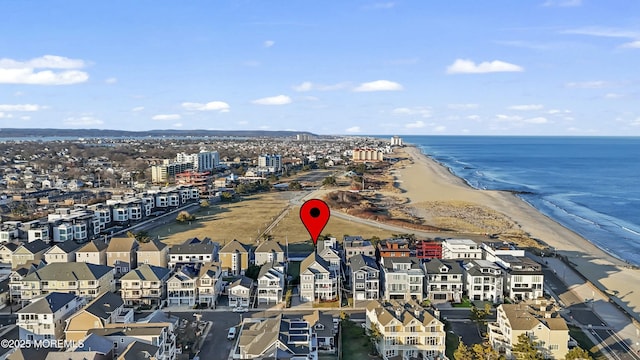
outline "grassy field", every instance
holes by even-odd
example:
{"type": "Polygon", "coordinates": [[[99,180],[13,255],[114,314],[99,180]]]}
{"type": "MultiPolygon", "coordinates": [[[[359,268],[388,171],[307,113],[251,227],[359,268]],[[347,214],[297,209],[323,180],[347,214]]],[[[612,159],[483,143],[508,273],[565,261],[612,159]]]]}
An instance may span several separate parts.
{"type": "MultiPolygon", "coordinates": [[[[361,224],[345,220],[332,216],[321,234],[327,235],[329,234],[341,240],[344,235],[360,235],[365,238],[369,238],[376,236],[382,239],[391,237],[392,232],[361,224]]],[[[289,243],[303,242],[311,238],[300,220],[299,213],[299,207],[293,207],[284,218],[270,233],[277,240],[284,242],[285,237],[288,238],[289,243]]]]}
{"type": "Polygon", "coordinates": [[[265,193],[244,197],[242,201],[230,203],[219,203],[206,208],[201,208],[195,214],[198,220],[185,224],[180,224],[173,220],[162,226],[150,231],[151,236],[159,239],[168,244],[175,244],[180,243],[189,238],[197,237],[201,238],[208,237],[223,244],[231,240],[236,239],[244,243],[254,243],[256,238],[278,215],[289,203],[281,193],[265,193]]]}
{"type": "MultiPolygon", "coordinates": [[[[153,238],[157,238],[169,245],[182,243],[187,239],[195,237],[202,238],[208,237],[223,244],[235,239],[246,244],[255,244],[255,240],[266,228],[288,205],[291,194],[286,192],[272,192],[243,197],[241,201],[230,203],[219,203],[206,208],[201,208],[195,213],[197,220],[184,224],[180,224],[173,218],[163,225],[148,232],[153,238]]],[[[274,239],[284,244],[287,237],[290,244],[308,241],[310,237],[299,218],[299,207],[292,207],[284,218],[270,233],[274,239]]],[[[322,234],[331,234],[340,239],[346,234],[353,235],[361,235],[366,238],[376,236],[383,238],[391,236],[391,232],[332,217],[322,234]]]]}
{"type": "Polygon", "coordinates": [[[569,326],[570,336],[577,341],[580,347],[590,352],[592,356],[595,360],[604,360],[608,358],[599,351],[598,347],[594,345],[590,339],[579,327],[569,326]]]}
{"type": "Polygon", "coordinates": [[[359,360],[372,358],[368,355],[371,353],[372,347],[371,343],[366,335],[363,328],[351,321],[342,321],[342,354],[343,360],[359,360]]]}

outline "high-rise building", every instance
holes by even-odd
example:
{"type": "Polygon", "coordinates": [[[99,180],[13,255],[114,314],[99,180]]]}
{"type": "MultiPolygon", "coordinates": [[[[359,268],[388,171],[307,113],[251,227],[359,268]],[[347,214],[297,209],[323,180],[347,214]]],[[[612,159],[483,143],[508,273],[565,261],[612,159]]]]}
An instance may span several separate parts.
{"type": "Polygon", "coordinates": [[[391,139],[391,146],[403,146],[403,141],[401,137],[397,136],[393,136],[391,139]]]}
{"type": "Polygon", "coordinates": [[[269,168],[269,172],[277,172],[281,171],[282,167],[282,156],[274,154],[268,154],[264,155],[260,155],[258,159],[258,166],[262,168],[269,168]]]}
{"type": "Polygon", "coordinates": [[[193,169],[199,172],[210,171],[217,167],[219,164],[219,153],[216,151],[207,151],[203,150],[198,153],[190,154],[182,153],[178,153],[176,157],[176,163],[193,163],[193,169]]]}

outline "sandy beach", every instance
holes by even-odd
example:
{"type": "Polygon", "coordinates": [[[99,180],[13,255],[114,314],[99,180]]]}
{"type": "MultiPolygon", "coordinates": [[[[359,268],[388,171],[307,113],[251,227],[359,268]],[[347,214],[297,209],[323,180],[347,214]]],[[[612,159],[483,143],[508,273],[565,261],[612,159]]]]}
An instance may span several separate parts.
{"type": "Polygon", "coordinates": [[[433,209],[450,204],[461,211],[472,208],[482,214],[491,214],[491,220],[497,219],[503,225],[505,217],[516,226],[509,231],[516,233],[527,233],[531,238],[538,239],[556,249],[558,253],[568,257],[576,269],[600,289],[614,294],[617,302],[638,318],[640,313],[640,290],[636,290],[636,284],[640,284],[640,270],[630,268],[627,264],[603,251],[584,238],[549,218],[510,192],[483,190],[474,189],[461,179],[452,174],[447,168],[421,153],[420,149],[413,147],[407,147],[403,149],[410,158],[410,162],[397,167],[393,172],[398,186],[409,200],[409,204],[427,221],[438,220],[441,214],[435,214],[433,209]]]}

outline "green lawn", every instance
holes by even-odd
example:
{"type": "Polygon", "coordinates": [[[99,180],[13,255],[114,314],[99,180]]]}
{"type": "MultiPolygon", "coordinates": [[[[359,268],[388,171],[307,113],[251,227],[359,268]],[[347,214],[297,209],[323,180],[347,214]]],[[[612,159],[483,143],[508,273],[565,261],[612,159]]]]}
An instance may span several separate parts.
{"type": "Polygon", "coordinates": [[[578,342],[578,346],[590,352],[594,360],[605,360],[608,358],[598,350],[597,346],[595,346],[591,340],[579,327],[569,326],[569,332],[570,336],[578,342]]]}
{"type": "Polygon", "coordinates": [[[372,346],[363,328],[351,321],[342,321],[342,352],[343,360],[357,360],[370,359],[369,355],[372,349],[372,346]]]}
{"type": "Polygon", "coordinates": [[[469,299],[468,298],[464,298],[461,303],[456,303],[452,304],[453,307],[466,308],[471,308],[473,305],[469,299]]]}

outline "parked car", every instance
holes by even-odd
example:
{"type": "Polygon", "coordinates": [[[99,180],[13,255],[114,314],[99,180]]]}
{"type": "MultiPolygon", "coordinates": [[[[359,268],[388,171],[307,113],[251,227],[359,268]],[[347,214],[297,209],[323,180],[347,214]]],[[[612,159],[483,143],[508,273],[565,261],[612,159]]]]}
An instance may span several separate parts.
{"type": "Polygon", "coordinates": [[[235,327],[231,327],[228,332],[227,339],[230,340],[234,340],[236,335],[236,329],[235,327]]]}
{"type": "Polygon", "coordinates": [[[235,307],[232,311],[236,313],[244,313],[248,311],[249,310],[245,307],[235,307]]]}

